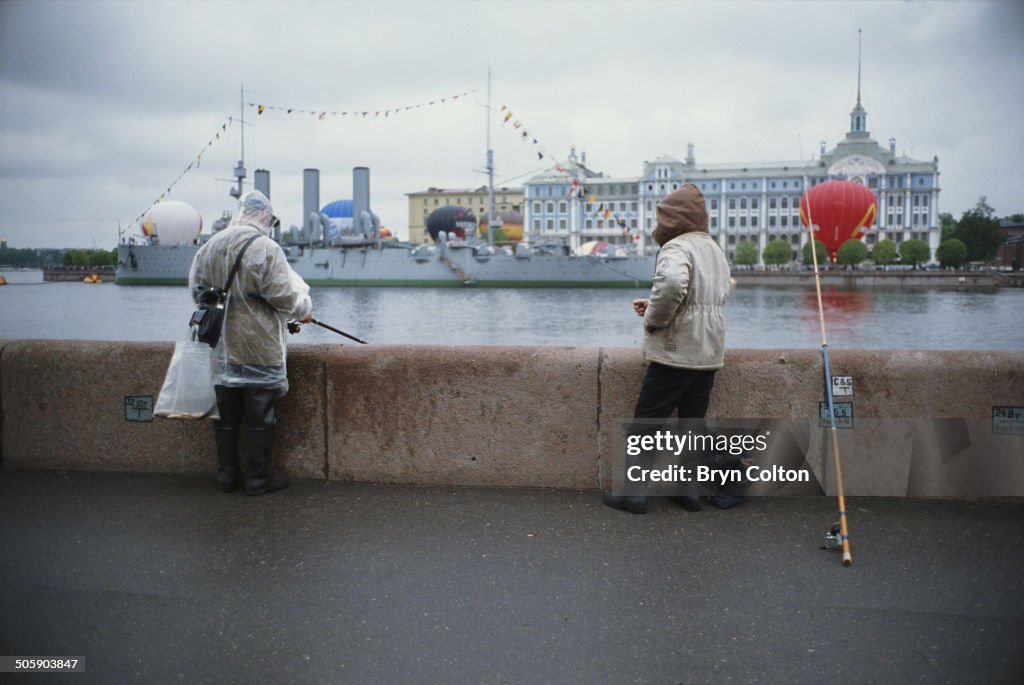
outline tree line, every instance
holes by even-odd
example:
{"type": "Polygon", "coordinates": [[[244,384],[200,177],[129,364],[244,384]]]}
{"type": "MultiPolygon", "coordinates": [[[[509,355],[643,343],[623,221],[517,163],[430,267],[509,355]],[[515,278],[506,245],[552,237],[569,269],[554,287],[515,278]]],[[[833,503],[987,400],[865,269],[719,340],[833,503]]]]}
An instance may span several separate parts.
{"type": "Polygon", "coordinates": [[[5,247],[0,249],[0,266],[16,268],[35,268],[39,269],[52,268],[56,266],[75,267],[111,266],[117,263],[117,248],[110,250],[60,249],[48,248],[15,248],[5,247]]]}
{"type": "MultiPolygon", "coordinates": [[[[999,231],[1000,222],[983,195],[974,208],[964,212],[960,220],[955,220],[951,214],[941,212],[941,238],[934,256],[941,266],[957,268],[968,262],[992,262],[1002,241],[999,231]]],[[[915,267],[929,261],[933,255],[925,240],[913,239],[897,243],[889,239],[879,241],[870,250],[861,239],[844,242],[836,253],[836,264],[856,266],[870,258],[875,264],[884,266],[898,263],[915,267]]],[[[783,265],[793,262],[792,246],[788,240],[778,239],[768,243],[761,256],[766,265],[783,265]]],[[[750,240],[742,240],[737,244],[733,262],[738,265],[755,265],[758,261],[759,254],[757,244],[750,240]]],[[[819,241],[815,241],[818,263],[827,263],[826,247],[819,241]]],[[[811,243],[803,245],[802,260],[804,264],[812,264],[811,243]]],[[[1024,221],[1024,215],[1016,214],[1006,218],[1015,221],[1024,221]]]]}

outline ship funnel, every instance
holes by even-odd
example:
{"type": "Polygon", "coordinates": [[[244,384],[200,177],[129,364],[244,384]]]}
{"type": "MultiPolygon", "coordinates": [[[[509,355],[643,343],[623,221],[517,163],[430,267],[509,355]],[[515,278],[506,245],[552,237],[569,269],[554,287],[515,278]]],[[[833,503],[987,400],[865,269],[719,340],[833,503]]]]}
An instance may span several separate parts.
{"type": "Polygon", "coordinates": [[[354,221],[353,228],[357,235],[369,235],[373,226],[363,217],[370,217],[370,171],[368,167],[353,167],[353,204],[352,208],[354,221]]]}
{"type": "Polygon", "coordinates": [[[303,169],[303,232],[305,236],[313,236],[318,232],[319,224],[318,216],[320,203],[319,198],[319,169],[303,169]]]}
{"type": "Polygon", "coordinates": [[[270,171],[263,169],[257,169],[254,173],[254,188],[269,199],[271,198],[270,187],[270,171]]]}

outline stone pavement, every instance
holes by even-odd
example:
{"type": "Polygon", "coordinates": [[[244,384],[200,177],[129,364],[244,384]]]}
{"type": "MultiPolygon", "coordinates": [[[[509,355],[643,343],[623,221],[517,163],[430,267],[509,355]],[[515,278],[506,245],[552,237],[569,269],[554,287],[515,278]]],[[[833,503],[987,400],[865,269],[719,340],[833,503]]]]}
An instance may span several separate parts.
{"type": "Polygon", "coordinates": [[[388,486],[300,481],[285,491],[258,498],[218,493],[211,478],[0,471],[0,656],[79,656],[85,661],[86,674],[0,676],[5,682],[142,683],[749,683],[1024,682],[1024,506],[870,499],[848,500],[854,565],[845,569],[836,553],[819,550],[834,515],[834,500],[822,497],[750,499],[736,510],[689,513],[658,499],[645,517],[606,509],[595,492],[388,486]]]}

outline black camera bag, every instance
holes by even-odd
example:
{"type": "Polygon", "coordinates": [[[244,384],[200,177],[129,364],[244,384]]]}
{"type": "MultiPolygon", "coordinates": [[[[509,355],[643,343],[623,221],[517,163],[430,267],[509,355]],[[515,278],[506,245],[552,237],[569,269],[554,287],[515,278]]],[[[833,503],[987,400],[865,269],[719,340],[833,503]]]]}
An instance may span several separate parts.
{"type": "Polygon", "coordinates": [[[217,345],[222,332],[230,288],[243,255],[250,245],[261,235],[257,233],[245,242],[235,260],[226,282],[223,288],[201,286],[201,290],[197,297],[199,304],[198,309],[193,313],[189,324],[193,331],[193,338],[205,343],[214,349],[217,345]]]}

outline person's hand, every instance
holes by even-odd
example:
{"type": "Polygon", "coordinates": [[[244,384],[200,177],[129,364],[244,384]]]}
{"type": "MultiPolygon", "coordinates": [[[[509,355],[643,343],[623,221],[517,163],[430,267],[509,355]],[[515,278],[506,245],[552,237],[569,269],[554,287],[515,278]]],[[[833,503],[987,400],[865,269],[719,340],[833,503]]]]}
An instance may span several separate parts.
{"type": "Polygon", "coordinates": [[[305,318],[300,321],[300,323],[308,323],[312,321],[313,317],[313,315],[311,311],[305,318]]]}
{"type": "Polygon", "coordinates": [[[638,316],[643,317],[650,302],[650,299],[635,299],[632,303],[634,310],[638,316]]]}

